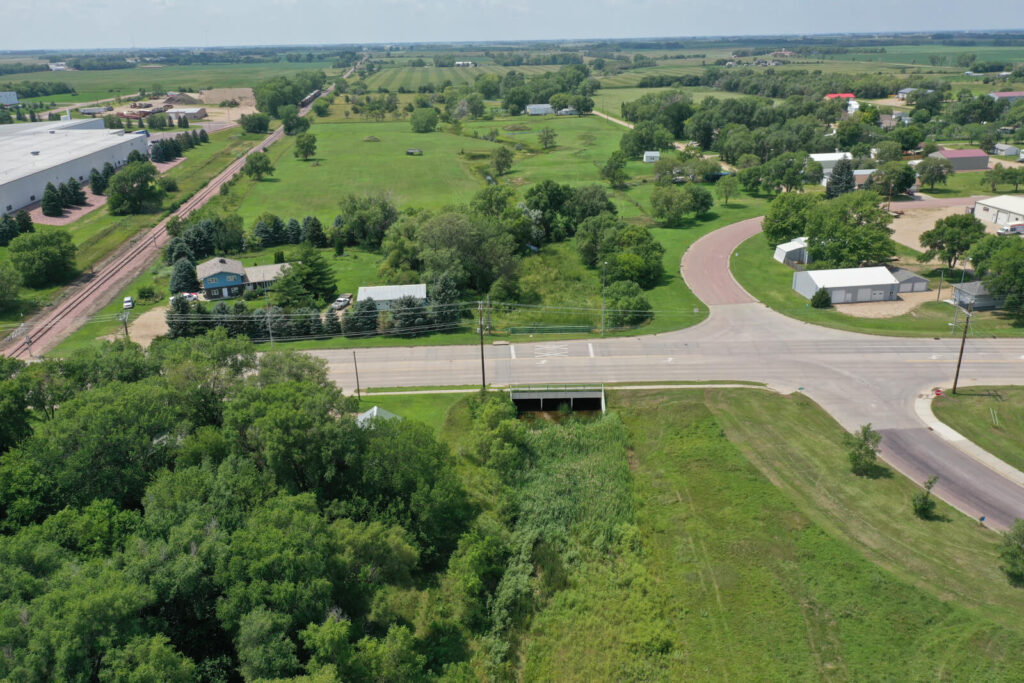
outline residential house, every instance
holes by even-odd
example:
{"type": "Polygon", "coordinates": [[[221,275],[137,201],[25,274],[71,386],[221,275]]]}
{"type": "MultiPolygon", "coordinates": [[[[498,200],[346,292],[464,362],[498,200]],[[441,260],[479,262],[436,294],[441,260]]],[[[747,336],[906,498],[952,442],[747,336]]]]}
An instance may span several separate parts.
{"type": "Polygon", "coordinates": [[[289,264],[285,263],[245,268],[240,261],[224,257],[218,257],[197,265],[196,272],[202,288],[207,299],[220,299],[237,297],[246,291],[270,288],[275,280],[281,277],[289,264]]]}
{"type": "Polygon", "coordinates": [[[981,281],[953,284],[953,295],[952,300],[954,304],[963,308],[973,305],[973,310],[996,309],[1002,307],[1005,301],[1005,297],[1000,297],[990,294],[981,281]]]}

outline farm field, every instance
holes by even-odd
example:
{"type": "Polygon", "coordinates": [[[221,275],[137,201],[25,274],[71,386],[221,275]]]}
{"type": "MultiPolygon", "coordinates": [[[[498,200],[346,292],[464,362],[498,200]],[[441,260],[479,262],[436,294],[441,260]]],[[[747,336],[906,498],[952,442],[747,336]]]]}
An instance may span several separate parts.
{"type": "MultiPolygon", "coordinates": [[[[803,321],[850,331],[893,336],[947,336],[951,334],[954,308],[945,302],[928,301],[907,314],[886,318],[868,318],[845,315],[833,309],[817,309],[810,307],[809,301],[792,290],[793,270],[773,259],[764,234],[760,233],[740,245],[731,259],[730,266],[736,281],[756,298],[778,312],[803,321]]],[[[974,314],[971,325],[972,334],[983,336],[1024,336],[1024,328],[1013,323],[1011,318],[999,312],[979,311],[974,314]]],[[[930,278],[933,290],[938,284],[938,272],[924,273],[930,278]]]]}
{"type": "Polygon", "coordinates": [[[937,66],[963,71],[956,63],[957,56],[968,54],[976,55],[978,61],[1012,63],[1024,60],[1024,46],[995,46],[985,45],[969,46],[947,45],[896,45],[885,47],[885,53],[871,53],[859,52],[853,47],[847,54],[831,55],[830,58],[839,61],[907,64],[931,66],[930,57],[939,59],[937,66]]]}
{"type": "Polygon", "coordinates": [[[26,101],[80,102],[96,100],[136,93],[142,88],[151,90],[156,83],[169,90],[195,91],[202,89],[239,87],[252,87],[257,81],[275,76],[293,74],[301,71],[320,70],[327,72],[338,72],[331,69],[331,62],[296,63],[281,61],[277,62],[254,64],[217,64],[87,71],[41,72],[28,74],[21,78],[22,74],[0,76],[0,83],[15,82],[22,80],[49,82],[64,82],[75,88],[77,96],[49,95],[26,101]]]}
{"type": "MultiPolygon", "coordinates": [[[[946,521],[922,522],[911,515],[909,500],[916,487],[901,477],[872,480],[851,476],[840,441],[843,430],[804,396],[781,397],[760,390],[611,391],[609,405],[628,431],[630,449],[618,456],[629,463],[630,492],[614,479],[600,488],[589,482],[603,464],[580,466],[565,490],[573,499],[591,494],[597,507],[605,495],[631,495],[633,512],[620,522],[621,540],[606,555],[584,550],[577,562],[563,566],[568,575],[529,622],[521,641],[524,680],[688,680],[705,678],[759,680],[821,679],[1014,678],[1021,663],[1015,652],[1024,642],[1018,619],[1024,599],[997,570],[996,536],[941,504],[946,521]]],[[[583,516],[576,526],[583,531],[595,522],[583,516]]]]}
{"type": "Polygon", "coordinates": [[[598,90],[593,96],[596,110],[616,117],[621,117],[621,103],[634,101],[647,94],[669,90],[681,90],[689,95],[695,103],[699,103],[705,96],[710,96],[720,99],[731,99],[749,96],[744,94],[702,87],[662,88],[643,88],[631,87],[613,88],[608,87],[598,90]]]}
{"type": "MultiPolygon", "coordinates": [[[[365,82],[372,91],[381,88],[396,92],[400,87],[415,93],[420,86],[430,83],[440,89],[442,82],[449,81],[454,85],[472,84],[478,76],[491,73],[503,75],[512,69],[528,76],[557,70],[561,67],[554,65],[506,67],[491,63],[472,67],[436,67],[432,66],[418,67],[398,65],[393,66],[386,65],[379,71],[369,76],[365,82]]],[[[471,56],[466,56],[466,60],[477,61],[471,56]]]]}
{"type": "Polygon", "coordinates": [[[957,395],[946,393],[934,399],[932,406],[934,414],[942,421],[970,440],[1017,469],[1024,471],[1024,387],[1010,386],[971,386],[958,389],[957,395]]]}

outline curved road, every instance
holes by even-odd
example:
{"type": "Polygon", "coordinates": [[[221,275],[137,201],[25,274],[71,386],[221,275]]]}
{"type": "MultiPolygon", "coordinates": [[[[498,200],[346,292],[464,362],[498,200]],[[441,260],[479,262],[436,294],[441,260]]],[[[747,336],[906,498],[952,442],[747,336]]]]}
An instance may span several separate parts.
{"type": "MultiPolygon", "coordinates": [[[[487,379],[491,385],[558,383],[693,380],[761,380],[780,392],[803,391],[850,431],[869,421],[883,436],[881,455],[892,467],[920,484],[935,474],[941,477],[933,492],[971,517],[985,517],[987,526],[1000,530],[1008,528],[1016,518],[1024,518],[1024,488],[958,450],[929,429],[917,416],[914,406],[917,397],[951,383],[960,340],[895,338],[853,333],[804,323],[775,312],[757,302],[735,282],[727,266],[730,253],[761,228],[757,218],[724,227],[696,241],[682,259],[682,273],[689,287],[711,308],[708,319],[694,327],[670,333],[626,338],[529,343],[485,347],[487,379]]],[[[423,386],[469,384],[480,381],[480,350],[472,345],[359,349],[359,374],[363,386],[423,386]]],[[[1024,339],[974,339],[968,342],[960,384],[1024,383],[1024,339]]],[[[330,377],[343,387],[355,387],[351,350],[326,350],[313,352],[327,360],[330,377]]]]}

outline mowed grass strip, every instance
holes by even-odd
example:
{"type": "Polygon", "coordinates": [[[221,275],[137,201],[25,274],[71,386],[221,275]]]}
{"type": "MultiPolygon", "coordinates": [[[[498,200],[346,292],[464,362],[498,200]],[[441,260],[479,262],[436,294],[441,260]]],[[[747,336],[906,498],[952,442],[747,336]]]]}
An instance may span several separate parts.
{"type": "MultiPolygon", "coordinates": [[[[766,459],[784,456],[782,451],[806,439],[829,456],[842,458],[836,425],[810,401],[780,414],[776,402],[792,400],[753,390],[610,392],[610,403],[630,431],[631,449],[620,456],[631,464],[637,510],[634,531],[622,526],[617,556],[609,562],[581,562],[565,589],[554,595],[523,638],[524,680],[928,680],[943,679],[1008,680],[1024,675],[1024,665],[1017,653],[1024,643],[1019,623],[1020,600],[993,568],[978,573],[985,598],[1011,597],[997,608],[1008,624],[995,623],[985,610],[967,608],[950,595],[939,597],[946,576],[960,567],[944,568],[943,563],[951,559],[993,564],[993,534],[958,521],[929,523],[912,518],[908,501],[893,527],[923,527],[913,538],[935,553],[929,565],[943,580],[928,589],[910,584],[926,582],[905,569],[899,577],[865,559],[858,544],[819,524],[822,514],[804,508],[805,498],[790,499],[791,488],[776,488],[748,459],[751,438],[767,444],[777,435],[779,449],[765,452],[766,459]],[[929,539],[947,534],[952,524],[957,541],[933,543],[929,539]],[[759,432],[773,419],[780,422],[779,431],[759,432]]],[[[864,487],[883,485],[871,501],[901,500],[908,482],[865,480],[864,487]]],[[[861,516],[864,504],[845,498],[828,502],[834,513],[861,516]]],[[[807,476],[797,492],[817,484],[807,476]]]]}
{"type": "MultiPolygon", "coordinates": [[[[816,309],[811,307],[809,301],[792,290],[793,270],[773,259],[764,233],[759,233],[740,245],[730,259],[730,268],[737,281],[753,296],[773,309],[790,317],[807,322],[850,331],[893,336],[949,336],[960,331],[951,328],[955,312],[952,306],[943,302],[929,301],[902,315],[885,318],[856,317],[838,312],[834,308],[816,309]]],[[[971,324],[974,335],[1007,337],[1024,335],[1024,327],[1014,323],[1011,317],[999,311],[978,311],[973,315],[971,324]]],[[[943,294],[944,299],[950,295],[947,281],[943,294]]]]}
{"type": "Polygon", "coordinates": [[[945,393],[933,400],[932,408],[936,417],[981,447],[1019,470],[1024,470],[1024,387],[1012,386],[972,386],[959,388],[957,394],[945,393]]]}

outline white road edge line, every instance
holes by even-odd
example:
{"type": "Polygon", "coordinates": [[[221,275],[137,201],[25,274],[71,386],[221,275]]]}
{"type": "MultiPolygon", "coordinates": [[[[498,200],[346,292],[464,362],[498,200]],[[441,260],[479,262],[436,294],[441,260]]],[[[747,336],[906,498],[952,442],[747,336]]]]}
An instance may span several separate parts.
{"type": "Polygon", "coordinates": [[[516,353],[514,344],[510,344],[510,349],[511,359],[515,360],[516,358],[516,353]]]}

